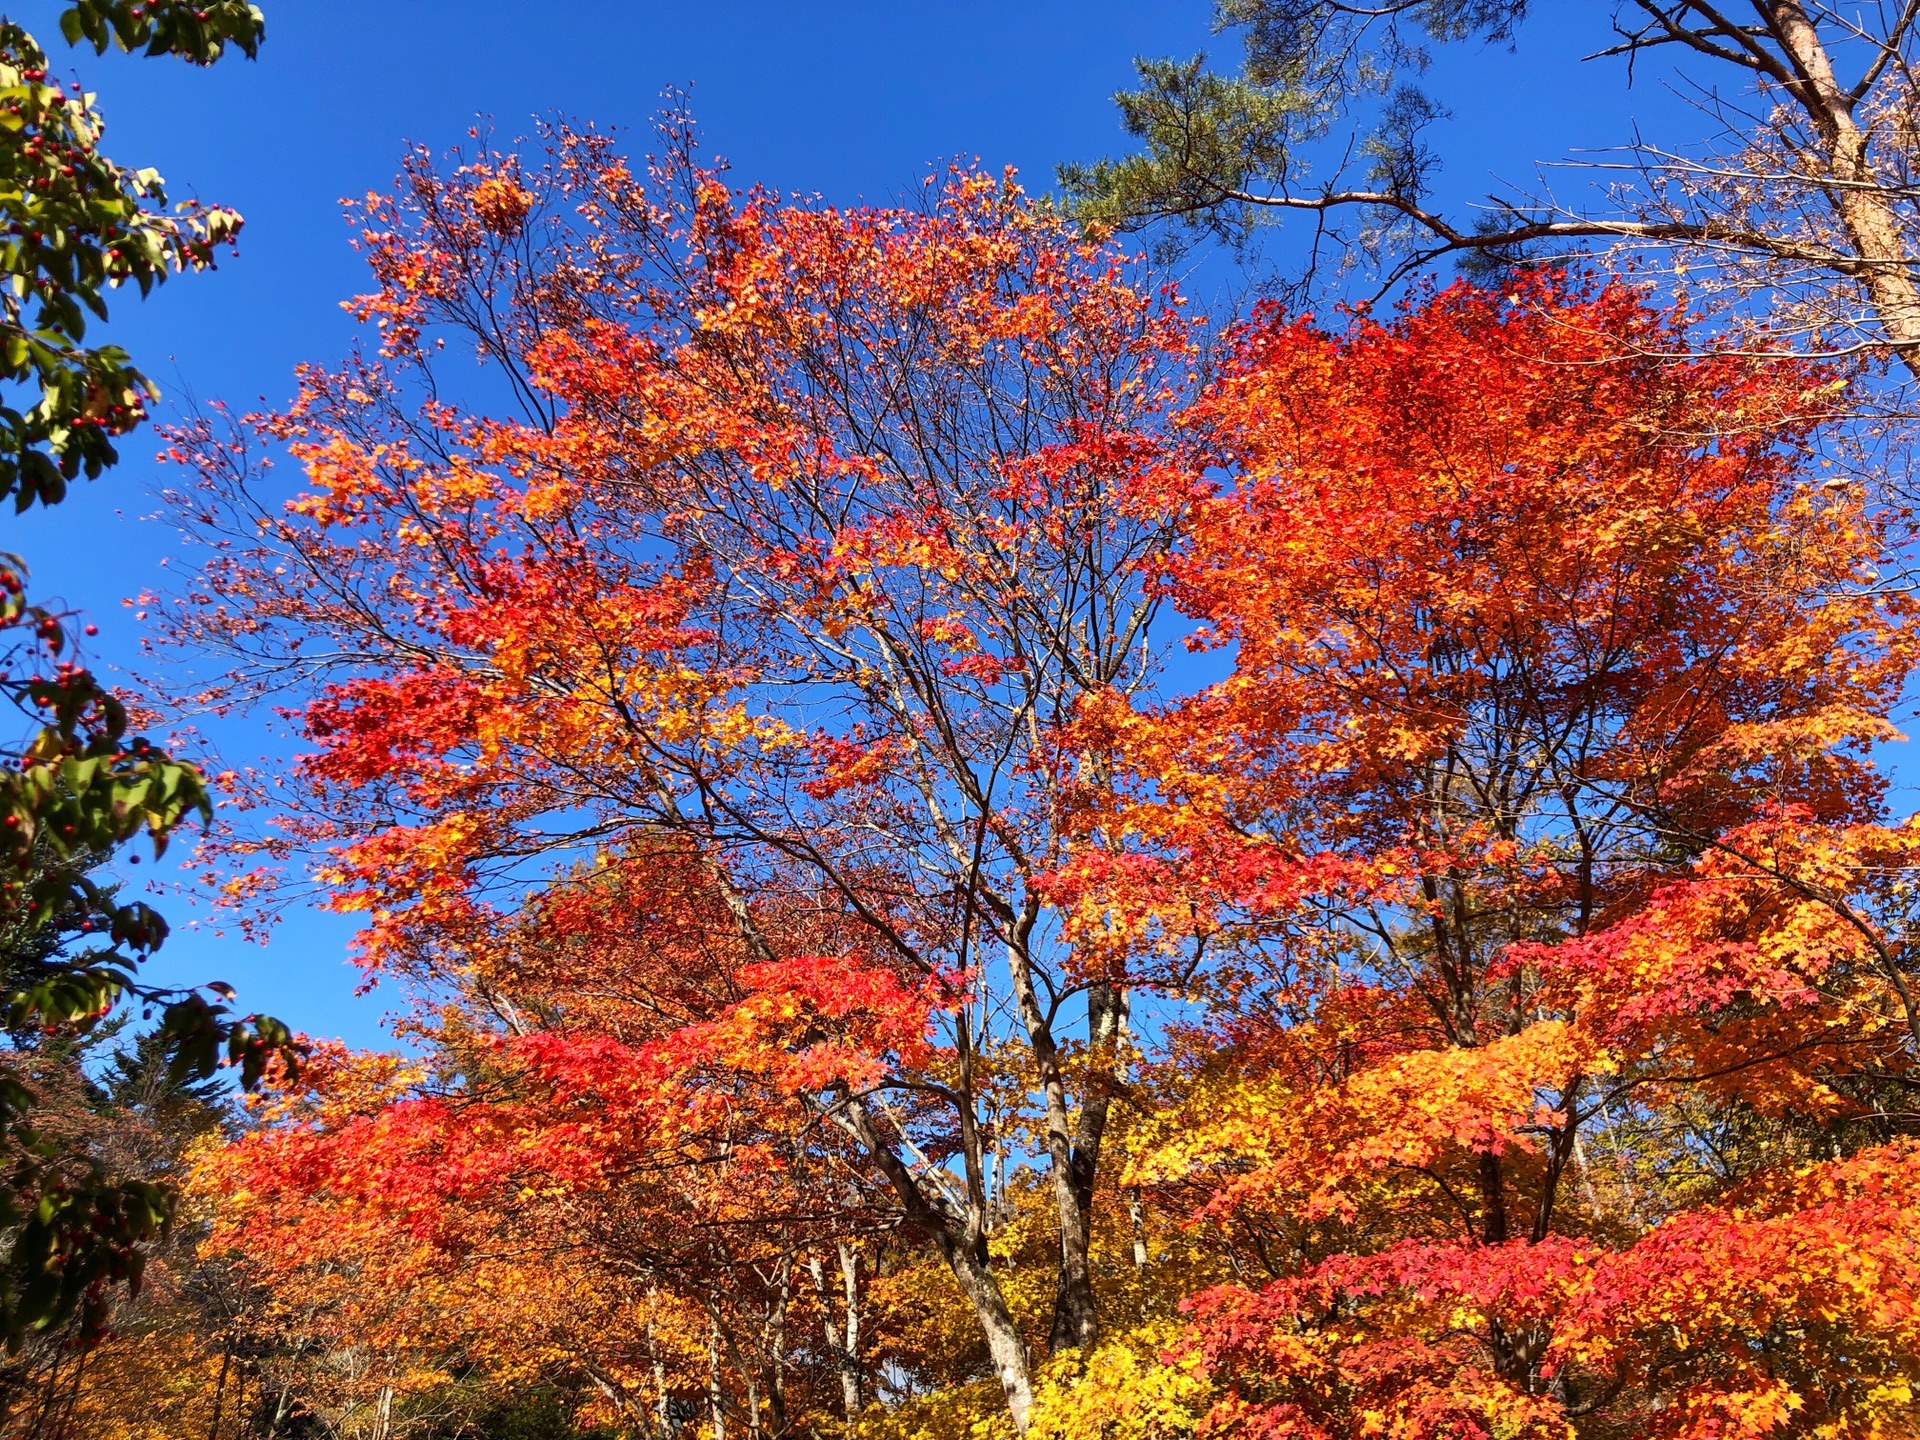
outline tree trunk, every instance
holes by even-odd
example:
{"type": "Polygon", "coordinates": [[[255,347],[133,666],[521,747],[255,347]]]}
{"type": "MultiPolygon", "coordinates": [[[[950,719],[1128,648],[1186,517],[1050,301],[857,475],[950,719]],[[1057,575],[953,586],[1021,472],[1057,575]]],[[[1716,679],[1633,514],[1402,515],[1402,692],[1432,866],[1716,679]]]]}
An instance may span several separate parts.
{"type": "Polygon", "coordinates": [[[846,1364],[843,1373],[843,1397],[850,1397],[852,1402],[849,1418],[864,1408],[863,1384],[859,1360],[860,1320],[860,1301],[858,1285],[858,1254],[846,1241],[839,1241],[836,1246],[843,1282],[845,1309],[844,1339],[846,1364]]]}
{"type": "Polygon", "coordinates": [[[221,1369],[217,1381],[208,1435],[210,1440],[218,1440],[223,1414],[225,1390],[232,1360],[232,1350],[230,1344],[224,1351],[221,1369]]]}
{"type": "Polygon", "coordinates": [[[857,1260],[850,1246],[842,1240],[837,1246],[845,1293],[846,1319],[844,1327],[835,1322],[823,1264],[818,1254],[809,1254],[808,1263],[820,1309],[823,1330],[841,1385],[845,1417],[851,1422],[863,1408],[861,1376],[858,1361],[858,1323],[857,1260]]]}
{"type": "Polygon", "coordinates": [[[997,1283],[989,1269],[978,1260],[971,1248],[954,1245],[949,1236],[939,1248],[973,1309],[988,1346],[989,1355],[1001,1383],[1016,1430],[1023,1435],[1028,1428],[1032,1399],[1032,1391],[1025,1346],[997,1283]]]}
{"type": "Polygon", "coordinates": [[[710,1317],[710,1329],[708,1341],[709,1371],[709,1401],[712,1430],[712,1440],[725,1440],[725,1419],[721,1379],[720,1334],[718,1319],[710,1317]]]}
{"type": "MultiPolygon", "coordinates": [[[[1039,1075],[1045,1106],[1046,1140],[1059,1235],[1059,1266],[1054,1320],[1050,1336],[1050,1348],[1090,1350],[1098,1339],[1098,1320],[1091,1282],[1088,1217],[1080,1202],[1081,1187],[1075,1179],[1075,1134],[1069,1124],[1069,1105],[1058,1045],[1036,993],[1029,944],[1039,912],[1038,901],[1028,898],[1007,940],[1010,978],[1039,1075]]],[[[1096,1013],[1111,1010],[1111,1002],[1095,998],[1110,987],[1095,985],[1088,994],[1090,1030],[1099,1022],[1096,1013]]],[[[1097,1146],[1083,1155],[1089,1196],[1097,1158],[1097,1146]]],[[[1082,1130],[1087,1122],[1083,1105],[1082,1130]]],[[[1104,1111],[1098,1121],[1104,1127],[1104,1111]]]]}
{"type": "MultiPolygon", "coordinates": [[[[1129,996],[1124,989],[1101,981],[1088,990],[1089,1070],[1078,1121],[1064,1171],[1065,1196],[1071,1200],[1072,1224],[1061,1224],[1062,1256],[1049,1349],[1057,1353],[1065,1349],[1091,1350],[1098,1340],[1098,1315],[1092,1286],[1090,1248],[1092,1206],[1101,1150],[1110,1112],[1111,1098],[1128,1018],[1129,996]]],[[[1062,1172],[1056,1168],[1056,1193],[1062,1172]]]]}
{"type": "MultiPolygon", "coordinates": [[[[1920,288],[1915,281],[1912,266],[1904,248],[1893,208],[1876,188],[1842,188],[1839,200],[1841,220],[1864,267],[1863,283],[1885,335],[1910,374],[1920,379],[1920,288]]],[[[1848,139],[1864,150],[1864,138],[1856,133],[1848,139]]],[[[1841,165],[1836,165],[1836,180],[1846,171],[1841,165]]]]}
{"type": "Polygon", "coordinates": [[[674,1432],[665,1368],[657,1349],[652,1346],[651,1327],[649,1327],[649,1343],[652,1354],[651,1362],[656,1392],[654,1411],[657,1432],[664,1440],[674,1432]]]}
{"type": "Polygon", "coordinates": [[[1869,162],[1868,139],[1855,118],[1855,102],[1835,76],[1831,57],[1815,23],[1799,0],[1773,0],[1765,6],[1773,31],[1800,76],[1797,97],[1826,149],[1825,167],[1835,186],[1828,196],[1860,265],[1857,277],[1875,311],[1884,335],[1909,372],[1920,379],[1920,283],[1916,282],[1913,258],[1907,253],[1896,214],[1869,162]]]}
{"type": "Polygon", "coordinates": [[[652,1418],[646,1409],[636,1404],[623,1385],[593,1365],[589,1364],[584,1367],[587,1377],[617,1413],[629,1416],[645,1424],[652,1418]]]}
{"type": "Polygon", "coordinates": [[[767,1428],[772,1440],[782,1440],[787,1430],[784,1380],[786,1319],[791,1297],[791,1255],[783,1255],[779,1264],[776,1298],[769,1315],[766,1336],[766,1373],[765,1378],[768,1411],[767,1428]]]}
{"type": "Polygon", "coordinates": [[[845,1093],[834,1109],[835,1118],[861,1143],[900,1201],[909,1221],[932,1241],[974,1310],[1017,1431],[1026,1433],[1033,1393],[1025,1347],[989,1264],[984,1232],[984,1213],[958,1218],[945,1203],[929,1197],[905,1162],[883,1136],[862,1101],[845,1093]]]}

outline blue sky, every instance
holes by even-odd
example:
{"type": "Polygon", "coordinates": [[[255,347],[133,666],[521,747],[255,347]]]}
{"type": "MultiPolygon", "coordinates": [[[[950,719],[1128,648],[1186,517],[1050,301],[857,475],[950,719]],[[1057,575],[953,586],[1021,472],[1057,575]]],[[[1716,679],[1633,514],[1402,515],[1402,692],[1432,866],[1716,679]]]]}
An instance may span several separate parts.
{"type": "MultiPolygon", "coordinates": [[[[338,358],[352,337],[338,302],[364,285],[337,202],[387,185],[406,141],[445,148],[486,117],[500,138],[527,132],[538,114],[557,112],[643,133],[664,86],[688,86],[711,149],[729,158],[737,181],[819,193],[836,202],[886,202],[946,156],[1017,166],[1036,190],[1050,184],[1055,164],[1124,147],[1109,95],[1130,79],[1132,56],[1211,50],[1230,62],[1233,41],[1209,35],[1207,0],[693,0],[265,0],[269,37],[257,64],[234,58],[209,71],[126,57],[57,56],[58,67],[100,93],[113,158],[160,169],[176,192],[236,207],[248,218],[240,254],[212,275],[176,280],[144,305],[123,300],[109,331],[169,394],[248,405],[285,399],[296,362],[338,358]]],[[[1438,193],[1458,205],[1503,181],[1528,181],[1535,161],[1620,143],[1638,125],[1664,139],[1694,139],[1700,122],[1645,65],[1631,91],[1617,61],[1579,62],[1606,44],[1605,7],[1561,3],[1531,21],[1516,51],[1465,46],[1442,57],[1429,81],[1455,113],[1433,136],[1446,161],[1438,193]]],[[[80,606],[102,629],[94,657],[105,671],[136,664],[139,626],[122,599],[163,580],[160,563],[179,541],[154,520],[152,437],[133,436],[122,467],[49,513],[2,521],[34,571],[36,592],[80,606]]],[[[178,899],[164,902],[178,929],[155,971],[173,980],[225,979],[240,987],[242,1006],[270,1010],[306,1032],[377,1044],[383,998],[352,998],[357,975],[342,963],[350,930],[337,916],[292,916],[264,947],[215,933],[178,899]]],[[[56,49],[58,5],[38,0],[9,10],[56,49]]],[[[269,739],[249,731],[231,737],[230,764],[255,759],[269,739]]]]}

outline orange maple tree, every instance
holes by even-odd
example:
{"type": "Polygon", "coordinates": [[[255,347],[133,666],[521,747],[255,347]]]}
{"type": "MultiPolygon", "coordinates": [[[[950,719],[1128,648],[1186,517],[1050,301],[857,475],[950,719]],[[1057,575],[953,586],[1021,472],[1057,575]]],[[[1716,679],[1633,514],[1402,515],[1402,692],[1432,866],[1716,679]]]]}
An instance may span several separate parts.
{"type": "MultiPolygon", "coordinates": [[[[538,1166],[597,1165],[599,1136],[615,1131],[622,1155],[681,1153],[704,1135],[742,1176],[826,1165],[858,1228],[875,1207],[936,1246],[974,1311],[1013,1414],[1024,1422],[1031,1391],[1025,1343],[989,1258],[996,1203],[1030,1090],[1057,1217],[1056,1346],[1092,1346],[1098,1333],[1089,1259],[1090,1210],[1133,981],[1122,956],[1061,944],[1039,885],[1065,858],[1078,762],[1057,741],[1086,697],[1140,685],[1151,669],[1148,564],[1174,544],[1195,467],[1167,415],[1187,392],[1197,339],[1177,297],[1139,286],[1123,256],[1087,241],[1003,178],[957,170],[918,211],[843,211],[730,192],[671,129],[667,156],[637,177],[600,137],[558,132],[540,169],[489,153],[440,174],[417,158],[404,202],[370,201],[363,236],[380,287],[356,306],[381,334],[381,356],[338,372],[306,371],[298,403],[257,426],[303,465],[307,486],[283,511],[262,508],[244,447],[207,427],[179,442],[216,549],[175,621],[182,637],[238,657],[225,700],[258,685],[307,687],[299,721],[317,748],[299,767],[291,843],[318,852],[333,905],[368,916],[361,947],[369,969],[455,989],[490,1021],[504,1068],[599,1121],[590,1134],[547,1106],[536,1123],[538,1166]],[[446,403],[433,367],[448,329],[488,357],[518,413],[489,418],[446,403]],[[599,981],[561,984],[555,964],[633,982],[589,1000],[599,981]],[[637,898],[668,861],[686,873],[657,904],[637,898]],[[697,962],[659,939],[662,925],[693,938],[697,962]],[[649,978],[610,952],[646,946],[649,978]],[[597,914],[613,888],[637,909],[597,914]]],[[[764,1206],[741,1204],[739,1224],[763,1228],[764,1206]]],[[[506,1183],[502,1150],[476,1181],[506,1183]]]]}
{"type": "Polygon", "coordinates": [[[675,1397],[779,1435],[804,1423],[785,1386],[804,1344],[851,1422],[875,1393],[857,1350],[857,1264],[840,1302],[811,1262],[881,1244],[935,1254],[953,1289],[932,1302],[904,1264],[868,1291],[915,1313],[871,1323],[897,1348],[937,1302],[968,1316],[974,1348],[926,1372],[989,1381],[1013,1427],[1042,1433],[1468,1436],[1903,1434],[1916,1365],[1912,846],[1873,761],[1914,660],[1898,515],[1821,476],[1822,424],[1844,376],[1709,349],[1630,289],[1542,277],[1438,292],[1339,332],[1265,313],[1226,336],[1213,376],[1180,296],[992,175],[954,171],[916,209],[852,211],[729,189],[676,121],[644,175],[591,132],[556,131],[542,156],[414,157],[398,195],[363,207],[378,355],[304,374],[287,412],[179,435],[183,507],[211,547],[190,592],[165,607],[175,639],[232,661],[202,704],[287,696],[310,751],[271,803],[282,830],[231,845],[237,861],[304,859],[333,906],[365,916],[364,963],[413,987],[419,1064],[323,1056],[258,1131],[206,1161],[219,1236],[282,1286],[325,1284],[342,1334],[583,1369],[626,1423],[666,1431],[675,1397]],[[279,446],[304,479],[282,504],[259,467],[279,446]],[[457,404],[444,341],[488,362],[457,404]],[[1200,661],[1163,653],[1192,619],[1200,661]]]}
{"type": "Polygon", "coordinates": [[[1899,562],[1897,517],[1818,475],[1817,426],[1836,377],[1729,355],[1683,361],[1679,324],[1619,287],[1589,293],[1537,279],[1498,294],[1458,287],[1334,337],[1276,317],[1246,327],[1227,373],[1190,416],[1238,469],[1238,483],[1201,504],[1163,582],[1206,627],[1196,644],[1233,647],[1229,677],[1158,712],[1110,701],[1087,715],[1133,770],[1097,812],[1103,842],[1068,872],[1076,925],[1174,937],[1199,929],[1244,955],[1245,981],[1201,1037],[1141,1178],[1200,1187],[1202,1214],[1245,1226],[1273,1280],[1196,1296],[1196,1340],[1226,1390],[1208,1432],[1286,1435],[1902,1433],[1917,1362],[1911,1085],[1920,1045],[1910,934],[1914,824],[1889,824],[1873,757],[1913,663],[1912,605],[1880,572],[1899,562]]]}

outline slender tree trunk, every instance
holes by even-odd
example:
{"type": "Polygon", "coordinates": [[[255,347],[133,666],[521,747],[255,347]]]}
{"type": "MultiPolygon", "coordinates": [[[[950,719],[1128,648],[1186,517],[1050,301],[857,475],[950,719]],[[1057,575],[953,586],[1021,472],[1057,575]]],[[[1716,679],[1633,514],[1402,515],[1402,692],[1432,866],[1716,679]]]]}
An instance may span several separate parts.
{"type": "MultiPolygon", "coordinates": [[[[974,1310],[1017,1431],[1025,1434],[1033,1398],[1026,1348],[988,1262],[984,1212],[957,1219],[929,1198],[910,1169],[885,1139],[862,1103],[847,1095],[836,1108],[836,1118],[862,1143],[901,1201],[910,1221],[933,1241],[974,1310]]],[[[745,944],[756,959],[769,960],[775,955],[742,897],[724,874],[718,875],[720,892],[745,944]]],[[[1044,1040],[1048,1063],[1058,1079],[1057,1049],[1038,1009],[1030,973],[1021,962],[1015,984],[1024,986],[1023,1011],[1028,1015],[1029,1032],[1037,1021],[1036,1053],[1044,1040]]],[[[1039,914],[1039,902],[1030,898],[1016,924],[1021,957],[1039,914]]],[[[718,1403],[718,1352],[716,1335],[712,1352],[715,1440],[725,1440],[718,1403]]],[[[676,799],[662,791],[664,809],[676,825],[684,825],[676,799]]],[[[1090,1285],[1086,1290],[1089,1319],[1092,1315],[1090,1285]]],[[[963,1124],[972,1131],[972,1117],[963,1116],[963,1124]]],[[[1066,1134],[1063,1111],[1058,1134],[1066,1134]]],[[[978,1156],[969,1153],[970,1171],[978,1156]]],[[[1078,1248],[1084,1260],[1084,1237],[1078,1248]]]]}
{"type": "MultiPolygon", "coordinates": [[[[1075,1137],[1059,1049],[1036,990],[1029,947],[1040,906],[1030,897],[1017,917],[1007,941],[1010,978],[1040,1078],[1045,1110],[1046,1140],[1059,1236],[1059,1268],[1050,1347],[1056,1351],[1071,1348],[1090,1350],[1098,1340],[1098,1320],[1091,1282],[1088,1218],[1080,1203],[1080,1188],[1075,1179],[1075,1137]]],[[[1111,1004],[1096,1001],[1096,993],[1108,987],[1096,986],[1089,990],[1089,1020],[1093,1023],[1095,1008],[1109,1009],[1111,1004]]],[[[1098,1150],[1086,1156],[1089,1192],[1098,1150]]]]}
{"type": "Polygon", "coordinates": [[[224,1350],[222,1364],[217,1381],[211,1419],[208,1434],[208,1440],[218,1440],[221,1425],[224,1402],[224,1394],[232,1359],[232,1350],[230,1345],[224,1350]]]}
{"type": "MultiPolygon", "coordinates": [[[[882,1135],[862,1103],[847,1096],[837,1105],[837,1119],[862,1143],[902,1203],[911,1222],[932,1239],[974,1309],[1018,1433],[1026,1433],[1032,1401],[1031,1379],[1024,1344],[987,1260],[984,1213],[957,1221],[929,1198],[912,1172],[882,1135]]],[[[719,878],[720,892],[750,952],[758,959],[771,959],[774,953],[736,889],[722,874],[719,878]]],[[[711,1354],[716,1440],[725,1440],[718,1400],[717,1323],[711,1354]]],[[[1022,946],[1039,914],[1038,902],[1030,899],[1019,925],[1022,946]]],[[[1030,974],[1021,968],[1028,998],[1022,1005],[1035,1019],[1039,1016],[1030,974]]],[[[682,825],[676,801],[666,795],[667,813],[682,825]]],[[[1051,1054],[1052,1038],[1042,1021],[1040,1028],[1051,1054]]],[[[1057,1076],[1057,1055],[1052,1064],[1057,1076]]]]}
{"type": "Polygon", "coordinates": [[[837,1243],[837,1256],[841,1270],[845,1306],[843,1392],[852,1402],[849,1419],[864,1408],[863,1382],[859,1359],[861,1307],[858,1283],[858,1253],[843,1239],[837,1243]]]}
{"type": "Polygon", "coordinates": [[[1591,1213],[1597,1220],[1602,1218],[1602,1205],[1592,1180],[1591,1173],[1584,1146],[1576,1129],[1572,1144],[1572,1152],[1581,1182],[1582,1192],[1591,1213]]]}
{"type": "Polygon", "coordinates": [[[589,1380],[618,1414],[630,1416],[646,1425],[653,1418],[646,1409],[636,1404],[624,1387],[596,1366],[589,1364],[583,1367],[589,1380]]]}
{"type": "Polygon", "coordinates": [[[1005,1171],[1006,1159],[1004,1142],[997,1141],[993,1150],[992,1173],[993,1178],[990,1203],[989,1230],[1002,1221],[1002,1210],[1005,1204],[1005,1171]]]}
{"type": "Polygon", "coordinates": [[[721,1374],[721,1338],[717,1318],[711,1317],[708,1344],[709,1372],[709,1401],[712,1430],[712,1440],[725,1440],[725,1420],[721,1374]]]}
{"type": "Polygon", "coordinates": [[[1062,1225],[1062,1256],[1050,1342],[1053,1352],[1069,1349],[1090,1350],[1098,1341],[1098,1316],[1092,1284],[1091,1247],[1092,1207],[1100,1157],[1128,1019],[1129,997],[1124,989],[1101,981],[1088,990],[1089,1072],[1065,1172],[1073,1213],[1072,1226],[1062,1225]],[[1078,1252],[1068,1256],[1070,1242],[1078,1252]]]}
{"type": "Polygon", "coordinates": [[[1025,1346],[989,1263],[985,1241],[983,1212],[959,1218],[944,1201],[931,1200],[900,1156],[883,1136],[863,1102],[845,1093],[834,1109],[835,1118],[866,1150],[869,1158],[887,1179],[911,1223],[932,1241],[974,1311],[1017,1432],[1026,1433],[1032,1401],[1031,1380],[1025,1346]]]}
{"type": "Polygon", "coordinates": [[[1132,1231],[1132,1243],[1133,1262],[1137,1272],[1144,1274],[1149,1264],[1149,1255],[1146,1242],[1143,1206],[1136,1191],[1128,1195],[1127,1208],[1132,1231]]]}
{"type": "Polygon", "coordinates": [[[810,1254],[807,1261],[819,1305],[823,1330],[840,1381],[845,1417],[851,1422],[863,1408],[861,1377],[858,1361],[858,1307],[856,1258],[849,1244],[842,1240],[838,1245],[839,1259],[845,1290],[846,1320],[844,1327],[835,1321],[823,1263],[818,1254],[810,1254]]]}
{"type": "Polygon", "coordinates": [[[786,1322],[791,1296],[791,1254],[782,1256],[778,1267],[775,1300],[770,1310],[766,1334],[767,1429],[772,1440],[782,1440],[787,1430],[784,1378],[786,1342],[786,1322]]]}
{"type": "MultiPolygon", "coordinates": [[[[657,1432],[663,1440],[673,1432],[665,1368],[654,1333],[653,1320],[649,1318],[646,1328],[646,1337],[655,1387],[655,1399],[654,1408],[657,1432]]],[[[657,1294],[657,1290],[649,1290],[650,1301],[657,1294]]]]}
{"type": "Polygon", "coordinates": [[[1559,1109],[1567,1117],[1564,1126],[1551,1130],[1546,1148],[1546,1171],[1540,1183],[1539,1199],[1531,1235],[1534,1244],[1543,1241],[1550,1231],[1567,1165],[1573,1160],[1578,1139],[1577,1103],[1584,1079],[1577,1077],[1563,1091],[1559,1109]]]}

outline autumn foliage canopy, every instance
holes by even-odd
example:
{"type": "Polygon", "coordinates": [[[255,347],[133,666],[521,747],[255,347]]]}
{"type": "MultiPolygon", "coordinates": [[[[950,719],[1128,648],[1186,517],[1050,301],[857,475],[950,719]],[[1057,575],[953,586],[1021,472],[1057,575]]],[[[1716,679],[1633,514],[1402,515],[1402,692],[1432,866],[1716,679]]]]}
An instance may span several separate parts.
{"type": "Polygon", "coordinates": [[[320,1048],[197,1179],[215,1244],[242,1254],[280,1323],[370,1356],[364,1382],[403,1402],[458,1372],[576,1387],[619,1433],[1146,1436],[1155,1438],[1912,1436],[1920,1365],[1920,968],[1912,949],[1920,827],[1896,813],[1878,765],[1916,656],[1900,515],[1821,465],[1842,373],[1704,348],[1634,287],[1548,275],[1440,289],[1330,328],[1271,311],[1217,334],[1137,262],[986,172],[940,176],[915,208],[852,211],[730,188],[674,124],[642,170],[593,132],[555,132],[541,153],[412,160],[397,192],[362,207],[368,353],[306,372],[287,411],[177,433],[178,508],[203,543],[193,582],[151,605],[202,666],[195,705],[283,707],[305,755],[222,842],[235,902],[257,907],[302,884],[364,920],[359,959],[411,999],[405,1057],[320,1048]]]}

